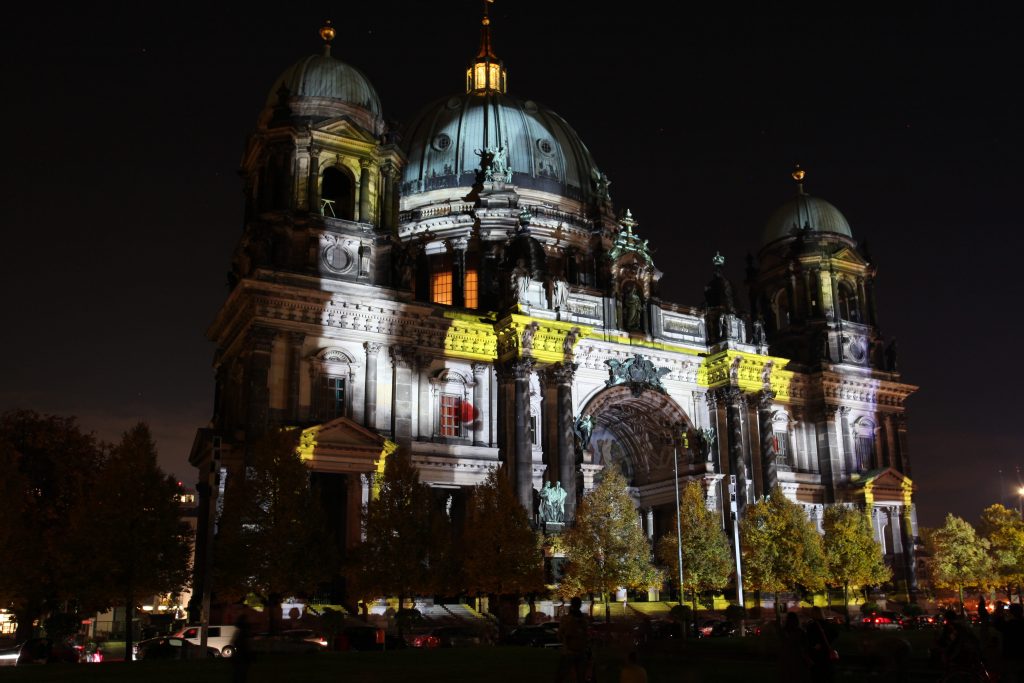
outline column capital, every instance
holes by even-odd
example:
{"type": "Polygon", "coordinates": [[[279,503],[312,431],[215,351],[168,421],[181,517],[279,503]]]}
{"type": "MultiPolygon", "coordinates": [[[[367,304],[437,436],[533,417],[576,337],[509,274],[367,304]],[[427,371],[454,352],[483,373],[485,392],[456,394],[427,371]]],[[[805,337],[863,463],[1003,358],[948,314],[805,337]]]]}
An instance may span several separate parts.
{"type": "Polygon", "coordinates": [[[360,158],[359,163],[361,170],[369,170],[373,168],[374,163],[372,159],[364,158],[360,158]]]}
{"type": "Polygon", "coordinates": [[[273,344],[278,334],[278,330],[263,326],[251,326],[246,335],[248,341],[251,346],[252,351],[256,352],[267,353],[271,352],[273,344]]]}
{"type": "Polygon", "coordinates": [[[389,348],[389,353],[393,363],[399,367],[411,368],[414,364],[414,352],[412,348],[398,345],[394,345],[389,348]]]}
{"type": "Polygon", "coordinates": [[[363,347],[368,357],[376,355],[383,345],[377,342],[367,341],[363,343],[363,347]]]}
{"type": "Polygon", "coordinates": [[[571,385],[573,381],[575,373],[579,365],[572,362],[563,362],[550,365],[545,369],[545,376],[557,385],[571,385]]]}
{"type": "Polygon", "coordinates": [[[762,410],[768,410],[772,407],[776,395],[775,392],[769,389],[763,389],[758,396],[758,407],[762,410]]]}
{"type": "Polygon", "coordinates": [[[519,358],[506,363],[500,364],[495,366],[495,370],[498,376],[499,380],[506,381],[529,380],[535,365],[535,361],[531,358],[519,358]]]}
{"type": "Polygon", "coordinates": [[[471,363],[471,370],[474,377],[480,378],[486,375],[491,365],[486,363],[473,362],[475,363],[471,363]]]}

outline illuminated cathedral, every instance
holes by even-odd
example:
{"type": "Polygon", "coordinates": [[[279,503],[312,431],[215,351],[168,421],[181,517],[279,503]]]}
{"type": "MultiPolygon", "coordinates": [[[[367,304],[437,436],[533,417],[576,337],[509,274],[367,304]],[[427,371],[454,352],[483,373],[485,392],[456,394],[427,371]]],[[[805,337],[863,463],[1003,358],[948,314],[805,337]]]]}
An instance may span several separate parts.
{"type": "MultiPolygon", "coordinates": [[[[757,252],[742,293],[723,275],[723,257],[708,254],[709,285],[688,305],[661,298],[661,276],[641,224],[612,204],[608,177],[566,120],[539,102],[511,95],[507,69],[494,50],[490,22],[484,15],[476,57],[447,83],[459,90],[433,101],[398,131],[388,127],[375,88],[359,70],[331,55],[332,28],[321,29],[322,51],[295,62],[273,84],[241,161],[245,201],[244,229],[231,265],[230,292],[207,334],[215,344],[216,393],[211,423],[198,431],[190,459],[203,480],[219,470],[221,491],[242,475],[246,444],[272,426],[299,427],[302,456],[330,502],[328,513],[348,548],[360,543],[360,520],[387,455],[405,448],[454,521],[462,518],[469,491],[497,466],[514,482],[518,498],[540,528],[571,525],[577,502],[609,465],[625,473],[640,523],[652,539],[669,530],[677,482],[700,481],[727,529],[744,507],[778,486],[820,526],[825,506],[847,503],[865,507],[898,585],[914,590],[915,517],[904,403],[916,387],[901,381],[894,345],[884,343],[876,317],[873,264],[838,208],[805,192],[803,171],[794,172],[794,194],[769,216],[757,252]],[[557,520],[537,506],[547,482],[564,491],[557,520]]],[[[203,503],[219,492],[205,486],[203,503]]]]}

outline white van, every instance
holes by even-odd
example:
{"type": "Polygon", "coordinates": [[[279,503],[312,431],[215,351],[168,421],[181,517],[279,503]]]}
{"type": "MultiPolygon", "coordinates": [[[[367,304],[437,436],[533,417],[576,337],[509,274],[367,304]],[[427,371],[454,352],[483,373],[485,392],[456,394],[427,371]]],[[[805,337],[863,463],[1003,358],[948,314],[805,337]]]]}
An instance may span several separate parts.
{"type": "MultiPolygon", "coordinates": [[[[210,625],[208,633],[207,646],[218,649],[223,657],[231,657],[234,653],[232,642],[238,629],[231,625],[210,625]]],[[[201,646],[201,626],[195,625],[186,627],[172,635],[201,646]]]]}

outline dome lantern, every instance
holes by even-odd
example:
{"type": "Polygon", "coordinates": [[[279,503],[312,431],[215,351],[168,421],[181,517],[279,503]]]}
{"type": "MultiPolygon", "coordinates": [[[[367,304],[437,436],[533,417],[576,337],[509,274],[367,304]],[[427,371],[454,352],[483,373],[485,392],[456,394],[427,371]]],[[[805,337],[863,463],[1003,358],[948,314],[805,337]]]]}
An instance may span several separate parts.
{"type": "Polygon", "coordinates": [[[501,61],[494,52],[492,44],[488,6],[494,0],[484,0],[484,12],[481,24],[481,37],[480,48],[474,61],[466,72],[466,93],[485,93],[492,92],[505,93],[507,89],[507,72],[501,61]]]}

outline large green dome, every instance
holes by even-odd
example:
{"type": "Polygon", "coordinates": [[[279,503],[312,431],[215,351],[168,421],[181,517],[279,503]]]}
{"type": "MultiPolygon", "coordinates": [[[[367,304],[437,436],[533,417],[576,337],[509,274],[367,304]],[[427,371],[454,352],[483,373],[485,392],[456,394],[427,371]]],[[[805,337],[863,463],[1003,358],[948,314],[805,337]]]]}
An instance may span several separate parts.
{"type": "Polygon", "coordinates": [[[598,197],[600,173],[587,148],[567,122],[554,112],[530,100],[523,101],[494,91],[485,93],[471,92],[441,99],[428,106],[408,124],[403,135],[402,146],[408,158],[402,177],[402,192],[404,197],[446,188],[459,188],[464,195],[473,184],[480,163],[479,150],[503,148],[506,155],[505,161],[512,175],[510,183],[518,187],[543,191],[587,203],[598,197]]]}
{"type": "Polygon", "coordinates": [[[778,209],[767,222],[762,239],[762,246],[780,239],[793,236],[797,231],[806,229],[813,232],[838,234],[852,239],[853,235],[847,220],[835,206],[827,201],[801,193],[778,209]]]}

